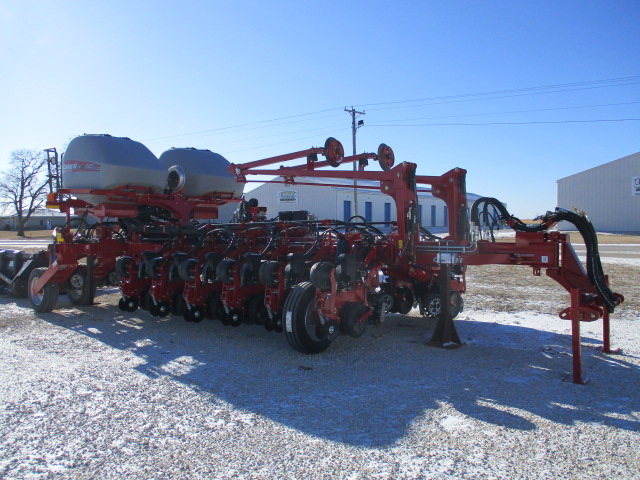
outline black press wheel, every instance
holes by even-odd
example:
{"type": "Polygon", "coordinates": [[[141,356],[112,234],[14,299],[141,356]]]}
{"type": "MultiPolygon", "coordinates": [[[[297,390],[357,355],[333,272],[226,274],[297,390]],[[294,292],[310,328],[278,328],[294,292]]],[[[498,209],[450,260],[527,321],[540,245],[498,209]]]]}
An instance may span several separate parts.
{"type": "Polygon", "coordinates": [[[265,325],[269,318],[264,302],[264,296],[256,295],[251,297],[248,303],[247,310],[247,323],[254,323],[260,325],[265,325]]]}
{"type": "Polygon", "coordinates": [[[149,311],[153,305],[153,300],[151,297],[150,289],[151,288],[147,287],[142,290],[140,297],[139,307],[144,310],[148,310],[149,311]]]}
{"type": "Polygon", "coordinates": [[[177,290],[173,295],[172,299],[171,308],[171,314],[178,316],[182,316],[185,303],[183,296],[183,290],[177,290]]]}
{"type": "Polygon", "coordinates": [[[452,318],[457,317],[463,310],[464,306],[464,302],[462,297],[459,292],[453,291],[452,293],[451,291],[452,318]]]}
{"type": "Polygon", "coordinates": [[[81,264],[67,280],[65,286],[67,295],[72,304],[77,305],[92,305],[95,297],[97,285],[95,278],[87,276],[87,268],[82,265],[81,264]]]}
{"type": "Polygon", "coordinates": [[[202,307],[195,305],[197,306],[193,306],[190,310],[190,321],[197,323],[202,321],[205,317],[205,312],[202,307]]]}
{"type": "Polygon", "coordinates": [[[11,284],[11,292],[14,297],[20,298],[24,298],[28,296],[27,281],[25,278],[15,278],[11,284]]]}
{"type": "Polygon", "coordinates": [[[369,310],[367,306],[359,303],[347,303],[342,307],[340,317],[342,322],[341,325],[344,332],[355,338],[361,337],[365,332],[367,325],[367,321],[362,321],[360,320],[369,310]]]}
{"type": "Polygon", "coordinates": [[[246,319],[245,313],[238,309],[232,309],[227,316],[227,321],[226,325],[229,325],[235,327],[239,327],[246,319]]]}
{"type": "Polygon", "coordinates": [[[59,294],[59,283],[49,283],[45,285],[40,293],[36,294],[33,293],[33,288],[43,274],[47,270],[47,266],[33,269],[29,276],[28,285],[28,293],[31,304],[35,312],[40,313],[51,312],[55,307],[59,294]]]}
{"type": "Polygon", "coordinates": [[[139,304],[138,300],[128,297],[121,297],[118,305],[120,309],[120,310],[128,312],[133,312],[138,309],[139,304]]]}
{"type": "Polygon", "coordinates": [[[309,282],[304,282],[295,286],[289,294],[284,306],[283,321],[287,340],[292,348],[306,354],[314,354],[322,352],[329,347],[334,332],[328,332],[324,327],[323,322],[316,307],[316,288],[309,282]]]}
{"type": "Polygon", "coordinates": [[[207,307],[206,313],[206,317],[213,320],[221,320],[225,314],[224,306],[222,304],[220,296],[220,292],[216,292],[209,296],[206,303],[207,307]]]}

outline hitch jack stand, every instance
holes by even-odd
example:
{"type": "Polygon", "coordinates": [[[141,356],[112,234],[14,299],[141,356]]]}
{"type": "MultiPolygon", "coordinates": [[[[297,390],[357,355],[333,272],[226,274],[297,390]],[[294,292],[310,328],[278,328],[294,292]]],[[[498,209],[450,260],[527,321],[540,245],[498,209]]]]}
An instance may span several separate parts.
{"type": "Polygon", "coordinates": [[[463,345],[459,337],[454,324],[452,316],[451,303],[451,264],[440,264],[440,311],[432,338],[426,345],[444,348],[457,348],[463,345]]]}
{"type": "Polygon", "coordinates": [[[573,375],[566,375],[563,379],[563,381],[582,385],[586,384],[590,381],[582,376],[581,342],[580,324],[581,320],[580,299],[580,288],[573,288],[570,290],[571,300],[571,313],[570,318],[572,329],[572,359],[573,375]]]}

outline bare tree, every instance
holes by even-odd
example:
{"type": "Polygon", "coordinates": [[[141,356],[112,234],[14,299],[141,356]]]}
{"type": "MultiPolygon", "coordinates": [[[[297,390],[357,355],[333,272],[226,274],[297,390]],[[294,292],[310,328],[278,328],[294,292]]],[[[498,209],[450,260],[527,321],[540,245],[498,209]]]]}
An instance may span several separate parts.
{"type": "Polygon", "coordinates": [[[18,221],[17,236],[24,236],[25,225],[35,210],[41,207],[46,197],[46,188],[48,184],[46,164],[48,160],[42,151],[25,149],[21,149],[11,152],[10,166],[9,170],[2,173],[0,181],[0,205],[16,212],[18,221]]]}

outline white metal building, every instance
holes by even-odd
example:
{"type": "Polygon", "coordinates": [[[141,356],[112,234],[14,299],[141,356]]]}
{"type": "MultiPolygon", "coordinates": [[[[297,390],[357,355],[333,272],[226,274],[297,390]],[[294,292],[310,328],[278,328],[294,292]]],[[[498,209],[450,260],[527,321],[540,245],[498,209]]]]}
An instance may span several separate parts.
{"type": "MultiPolygon", "coordinates": [[[[320,219],[333,219],[345,221],[355,214],[355,207],[353,181],[349,179],[339,180],[331,179],[332,183],[339,183],[345,186],[288,185],[281,183],[266,183],[245,194],[246,199],[255,198],[259,201],[259,205],[267,207],[267,218],[273,218],[283,211],[306,211],[320,219]]],[[[379,191],[359,188],[357,192],[358,214],[371,222],[386,222],[396,220],[396,208],[393,198],[379,191]]],[[[421,226],[428,228],[447,228],[447,208],[444,201],[425,193],[419,195],[419,213],[421,226]]],[[[315,184],[328,183],[326,179],[316,178],[298,178],[299,182],[315,184]]],[[[377,182],[358,180],[358,185],[363,186],[369,185],[374,186],[377,182]]],[[[469,206],[480,196],[468,194],[469,206]]]]}
{"type": "MultiPolygon", "coordinates": [[[[593,224],[596,230],[614,232],[640,232],[640,152],[639,152],[558,180],[557,185],[558,207],[570,210],[577,209],[585,212],[593,224]]],[[[569,229],[576,228],[564,222],[559,227],[569,229]]]]}
{"type": "MultiPolygon", "coordinates": [[[[57,211],[44,208],[40,208],[35,210],[25,225],[25,230],[49,230],[55,227],[66,225],[66,214],[57,211]]],[[[18,218],[16,214],[4,217],[0,217],[0,229],[9,229],[13,231],[17,230],[18,224],[18,218]]],[[[26,211],[23,212],[26,216],[26,211]]]]}

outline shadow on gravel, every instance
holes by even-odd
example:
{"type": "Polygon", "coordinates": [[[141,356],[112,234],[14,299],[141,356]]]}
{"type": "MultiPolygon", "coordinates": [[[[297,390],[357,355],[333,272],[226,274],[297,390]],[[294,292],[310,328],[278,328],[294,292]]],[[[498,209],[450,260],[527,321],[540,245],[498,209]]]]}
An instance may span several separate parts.
{"type": "MultiPolygon", "coordinates": [[[[433,330],[433,321],[407,316],[391,316],[382,329],[371,328],[361,339],[340,338],[322,355],[308,356],[297,353],[289,347],[283,334],[270,333],[257,326],[224,327],[218,322],[187,323],[178,317],[153,318],[147,312],[123,313],[115,305],[100,304],[89,307],[40,315],[42,320],[93,338],[113,348],[130,351],[145,362],[136,369],[150,378],[169,377],[203,394],[203,401],[214,403],[221,401],[310,435],[355,446],[390,447],[412,433],[412,424],[429,425],[433,431],[445,431],[452,435],[463,435],[468,428],[482,429],[497,425],[508,429],[532,431],[545,422],[569,425],[581,423],[600,423],[627,430],[640,431],[640,422],[631,413],[640,411],[638,392],[639,366],[625,360],[625,355],[607,356],[587,345],[583,347],[584,371],[592,383],[582,386],[561,382],[562,375],[571,369],[571,339],[569,334],[548,333],[529,328],[463,320],[457,321],[458,331],[467,344],[455,351],[427,347],[424,342],[433,330]]],[[[583,344],[597,344],[599,339],[583,338],[583,344]]],[[[19,299],[18,306],[29,306],[19,299]]]]}

